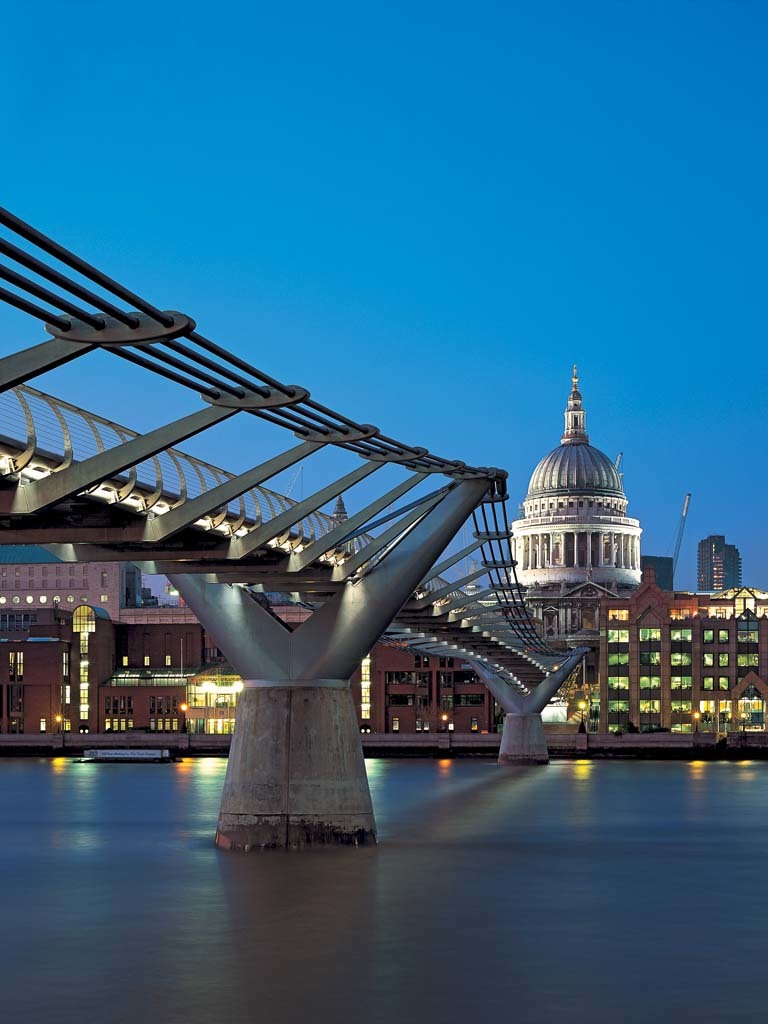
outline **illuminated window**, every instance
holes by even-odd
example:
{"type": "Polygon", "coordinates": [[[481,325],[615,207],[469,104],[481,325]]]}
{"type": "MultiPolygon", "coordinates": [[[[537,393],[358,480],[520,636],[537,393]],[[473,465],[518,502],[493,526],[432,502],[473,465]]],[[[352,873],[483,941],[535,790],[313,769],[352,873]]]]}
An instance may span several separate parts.
{"type": "Polygon", "coordinates": [[[702,690],[714,690],[714,676],[704,676],[702,682],[702,690]]]}
{"type": "Polygon", "coordinates": [[[171,666],[171,655],[166,653],[165,658],[165,665],[167,666],[171,666]]]}
{"type": "Polygon", "coordinates": [[[670,681],[671,689],[674,690],[691,688],[692,684],[692,677],[689,675],[678,675],[676,676],[672,676],[670,681]]]}
{"type": "Polygon", "coordinates": [[[629,609],[609,609],[608,616],[609,621],[629,621],[629,609]]]}
{"type": "Polygon", "coordinates": [[[723,690],[730,690],[730,680],[728,676],[718,676],[718,689],[723,690]]]}
{"type": "Polygon", "coordinates": [[[628,665],[629,661],[629,652],[622,652],[620,653],[612,653],[608,654],[607,663],[609,666],[620,665],[628,665]]]}
{"type": "Polygon", "coordinates": [[[729,664],[729,652],[720,652],[718,655],[718,667],[727,667],[729,664]]]}
{"type": "Polygon", "coordinates": [[[477,733],[478,731],[478,718],[471,718],[470,732],[477,733]]]}
{"type": "Polygon", "coordinates": [[[691,713],[692,703],[690,700],[677,700],[673,699],[671,702],[671,711],[674,713],[691,713]]]}
{"type": "Polygon", "coordinates": [[[729,633],[728,629],[720,629],[718,632],[718,642],[722,644],[723,643],[728,643],[729,639],[729,633]]]}
{"type": "Polygon", "coordinates": [[[101,604],[104,604],[108,602],[108,595],[106,594],[101,594],[100,596],[100,600],[101,604]]]}
{"type": "Polygon", "coordinates": [[[129,662],[128,660],[128,656],[123,654],[122,659],[122,665],[123,667],[127,667],[129,662]]]}
{"type": "Polygon", "coordinates": [[[629,686],[629,682],[628,677],[616,676],[609,676],[607,681],[608,688],[614,690],[628,690],[629,686]]]}
{"type": "Polygon", "coordinates": [[[39,599],[40,603],[42,604],[46,604],[48,599],[46,595],[41,595],[39,599]]]}
{"type": "Polygon", "coordinates": [[[39,730],[41,733],[45,733],[47,728],[47,721],[45,717],[41,717],[39,724],[39,730]]]}
{"type": "Polygon", "coordinates": [[[639,677],[639,684],[641,689],[658,689],[661,685],[661,677],[656,675],[653,676],[645,675],[639,677]]]}
{"type": "Polygon", "coordinates": [[[661,702],[657,699],[641,699],[639,702],[639,710],[640,714],[660,714],[661,702]]]}
{"type": "Polygon", "coordinates": [[[608,712],[629,712],[629,700],[608,700],[608,712]]]}
{"type": "Polygon", "coordinates": [[[706,667],[714,667],[714,652],[703,652],[703,665],[706,667]]]}
{"type": "Polygon", "coordinates": [[[150,657],[146,654],[143,659],[143,664],[146,668],[150,666],[150,657]]]}
{"type": "Polygon", "coordinates": [[[680,629],[673,629],[670,630],[670,640],[674,641],[691,642],[692,640],[692,629],[688,628],[680,629]]]}
{"type": "MultiPolygon", "coordinates": [[[[360,715],[361,719],[366,721],[370,719],[371,715],[371,659],[370,654],[364,657],[361,664],[361,692],[360,715]]],[[[428,665],[428,659],[424,657],[423,662],[428,665]]],[[[418,665],[418,656],[417,658],[417,667],[418,665]]]]}
{"type": "Polygon", "coordinates": [[[672,652],[670,655],[670,664],[673,666],[686,666],[692,664],[692,654],[689,652],[672,652]]]}
{"type": "Polygon", "coordinates": [[[740,653],[737,656],[737,662],[738,666],[743,667],[747,666],[757,668],[759,664],[759,658],[757,653],[744,654],[740,653]]]}
{"type": "Polygon", "coordinates": [[[400,721],[399,717],[392,717],[392,732],[400,732],[400,721]]]}
{"type": "Polygon", "coordinates": [[[640,641],[659,641],[661,638],[661,628],[641,628],[639,631],[639,637],[640,641]]]}
{"type": "Polygon", "coordinates": [[[31,595],[27,595],[25,599],[26,603],[31,605],[34,601],[34,597],[31,595]]]}
{"type": "Polygon", "coordinates": [[[629,643],[629,633],[628,629],[609,629],[607,637],[609,643],[629,643]]]}
{"type": "Polygon", "coordinates": [[[703,643],[707,644],[714,642],[714,629],[703,629],[703,643]]]}

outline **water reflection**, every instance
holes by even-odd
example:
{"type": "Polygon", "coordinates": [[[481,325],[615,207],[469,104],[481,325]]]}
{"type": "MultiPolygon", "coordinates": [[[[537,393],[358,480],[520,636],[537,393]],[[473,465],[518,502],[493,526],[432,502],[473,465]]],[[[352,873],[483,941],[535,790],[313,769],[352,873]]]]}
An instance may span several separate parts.
{"type": "Polygon", "coordinates": [[[744,971],[764,942],[763,864],[768,854],[768,764],[561,762],[545,768],[501,768],[487,761],[369,761],[369,776],[382,842],[377,848],[250,855],[222,854],[211,842],[227,762],[210,758],[170,765],[80,765],[58,761],[2,761],[0,875],[4,879],[3,924],[9,937],[3,959],[3,1016],[36,1021],[185,1022],[304,1022],[481,1021],[512,1018],[521,1024],[564,1019],[592,1024],[675,1019],[761,1021],[763,1017],[760,973],[744,971]]]}

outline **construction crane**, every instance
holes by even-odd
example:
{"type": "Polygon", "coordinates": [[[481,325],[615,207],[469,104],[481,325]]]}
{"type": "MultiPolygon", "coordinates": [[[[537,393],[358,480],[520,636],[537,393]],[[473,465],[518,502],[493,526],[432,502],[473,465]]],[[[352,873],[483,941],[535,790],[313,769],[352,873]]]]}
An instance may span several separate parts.
{"type": "Polygon", "coordinates": [[[687,493],[684,500],[677,536],[674,552],[673,559],[672,575],[673,579],[673,590],[674,588],[674,578],[682,541],[684,530],[689,508],[691,497],[691,493],[687,493]]]}

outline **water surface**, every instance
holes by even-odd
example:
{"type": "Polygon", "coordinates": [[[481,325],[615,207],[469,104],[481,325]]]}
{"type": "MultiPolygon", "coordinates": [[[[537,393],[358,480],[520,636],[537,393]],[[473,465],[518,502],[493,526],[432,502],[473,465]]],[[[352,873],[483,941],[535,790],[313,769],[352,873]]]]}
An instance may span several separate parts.
{"type": "Polygon", "coordinates": [[[226,761],[207,758],[173,765],[90,765],[60,760],[0,760],[0,860],[2,935],[0,1004],[3,1020],[154,1024],[158,1022],[441,1022],[667,1022],[764,1022],[768,841],[768,763],[566,762],[530,769],[500,768],[488,761],[367,761],[381,843],[373,848],[233,855],[220,852],[211,843],[226,761]]]}

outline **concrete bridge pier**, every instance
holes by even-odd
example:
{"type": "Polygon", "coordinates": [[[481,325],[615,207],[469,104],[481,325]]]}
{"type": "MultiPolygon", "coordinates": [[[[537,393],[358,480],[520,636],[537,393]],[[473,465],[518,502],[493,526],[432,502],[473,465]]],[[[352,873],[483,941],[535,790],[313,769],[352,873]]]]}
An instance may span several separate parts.
{"type": "Polygon", "coordinates": [[[467,478],[456,484],[371,570],[349,582],[292,632],[240,586],[207,582],[194,574],[173,574],[170,580],[246,682],[239,701],[215,841],[222,849],[248,851],[272,847],[298,848],[320,844],[362,844],[376,842],[376,831],[358,724],[349,685],[351,675],[394,618],[489,487],[488,478],[467,478]]]}
{"type": "Polygon", "coordinates": [[[587,652],[588,648],[577,648],[564,654],[561,663],[552,666],[550,671],[536,688],[527,694],[515,692],[507,682],[489,668],[480,664],[476,666],[479,674],[505,713],[504,723],[498,761],[499,765],[530,764],[549,764],[549,756],[541,713],[563,683],[579,664],[587,652]]]}

